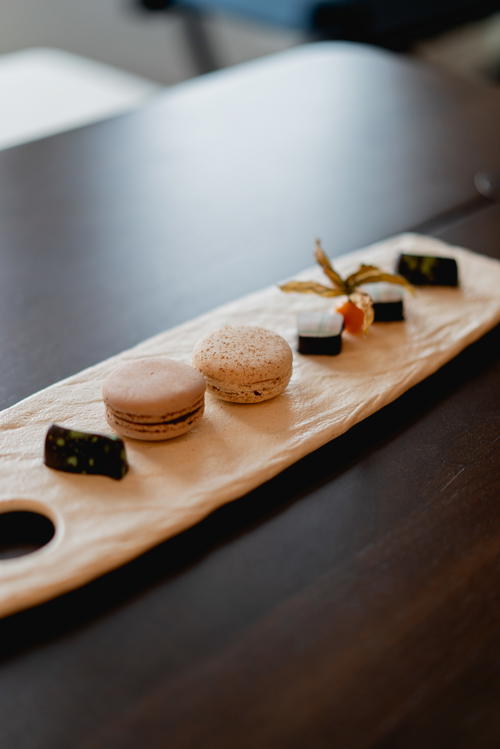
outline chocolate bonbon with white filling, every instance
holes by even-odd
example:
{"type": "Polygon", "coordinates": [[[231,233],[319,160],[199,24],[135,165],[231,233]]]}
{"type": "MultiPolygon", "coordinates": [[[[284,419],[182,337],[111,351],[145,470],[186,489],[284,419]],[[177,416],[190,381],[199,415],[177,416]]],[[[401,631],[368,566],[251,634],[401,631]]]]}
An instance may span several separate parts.
{"type": "Polygon", "coordinates": [[[373,283],[362,285],[361,290],[369,294],[372,300],[373,311],[374,315],[374,322],[387,322],[400,321],[404,320],[404,306],[403,302],[404,292],[402,287],[384,282],[379,283],[373,283]]]}
{"type": "Polygon", "coordinates": [[[298,352],[307,355],[338,355],[341,351],[342,342],[341,338],[344,322],[343,317],[340,313],[323,310],[312,310],[299,313],[297,318],[298,334],[298,352]]]}

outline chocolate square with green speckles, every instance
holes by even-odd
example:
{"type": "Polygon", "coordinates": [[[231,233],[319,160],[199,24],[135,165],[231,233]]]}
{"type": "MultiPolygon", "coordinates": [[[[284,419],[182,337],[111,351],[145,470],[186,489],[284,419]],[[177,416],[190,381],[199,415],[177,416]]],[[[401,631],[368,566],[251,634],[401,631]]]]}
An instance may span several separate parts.
{"type": "Polygon", "coordinates": [[[53,424],[48,430],[45,441],[44,461],[47,466],[54,469],[71,473],[104,475],[117,480],[123,478],[129,469],[123,440],[117,437],[110,437],[92,433],[69,429],[53,424]]]}
{"type": "Polygon", "coordinates": [[[399,257],[397,265],[397,272],[412,284],[417,285],[447,286],[456,287],[459,285],[458,278],[458,267],[455,259],[450,257],[431,256],[402,253],[399,257]]]}

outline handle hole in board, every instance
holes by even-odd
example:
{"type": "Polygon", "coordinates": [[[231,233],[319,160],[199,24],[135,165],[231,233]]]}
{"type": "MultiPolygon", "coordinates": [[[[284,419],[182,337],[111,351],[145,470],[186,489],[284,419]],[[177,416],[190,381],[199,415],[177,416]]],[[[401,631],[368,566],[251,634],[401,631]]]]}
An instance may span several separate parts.
{"type": "Polygon", "coordinates": [[[0,510],[0,560],[23,556],[35,552],[50,542],[55,534],[55,525],[46,515],[30,510],[0,510]]]}

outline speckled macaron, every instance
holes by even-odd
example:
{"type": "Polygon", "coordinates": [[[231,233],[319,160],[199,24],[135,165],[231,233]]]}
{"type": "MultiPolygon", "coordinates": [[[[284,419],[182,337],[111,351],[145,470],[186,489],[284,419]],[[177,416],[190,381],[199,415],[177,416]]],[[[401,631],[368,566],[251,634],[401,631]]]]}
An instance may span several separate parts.
{"type": "Polygon", "coordinates": [[[243,326],[237,327],[228,326],[211,333],[197,344],[193,353],[193,364],[205,376],[208,391],[227,401],[239,403],[255,403],[274,398],[285,390],[292,374],[292,351],[286,340],[276,333],[260,327],[243,326]]]}
{"type": "Polygon", "coordinates": [[[134,359],[120,365],[108,375],[103,384],[103,397],[106,408],[106,417],[111,427],[123,436],[141,440],[154,441],[170,439],[188,432],[201,417],[204,411],[205,380],[197,370],[184,363],[165,358],[134,359]]]}

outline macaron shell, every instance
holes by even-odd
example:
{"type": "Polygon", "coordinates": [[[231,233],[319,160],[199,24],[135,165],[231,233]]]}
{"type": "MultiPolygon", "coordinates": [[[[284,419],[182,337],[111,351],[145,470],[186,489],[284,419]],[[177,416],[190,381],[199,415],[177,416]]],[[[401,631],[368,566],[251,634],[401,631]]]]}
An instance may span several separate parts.
{"type": "Polygon", "coordinates": [[[119,365],[103,382],[103,397],[107,406],[115,410],[147,417],[156,417],[173,412],[176,413],[189,410],[205,392],[205,381],[197,370],[185,363],[168,359],[154,358],[132,360],[119,365]]]}
{"type": "Polygon", "coordinates": [[[106,408],[106,417],[111,427],[121,435],[130,438],[151,441],[164,440],[179,436],[190,430],[203,414],[206,384],[202,375],[192,367],[184,363],[168,359],[156,358],[129,361],[116,368],[106,379],[103,385],[103,396],[106,408]]]}
{"type": "Polygon", "coordinates": [[[198,343],[193,354],[193,363],[207,379],[239,385],[250,386],[254,383],[277,378],[290,377],[293,357],[291,349],[286,340],[276,333],[263,328],[247,326],[233,327],[228,326],[214,332],[198,343]]]}

